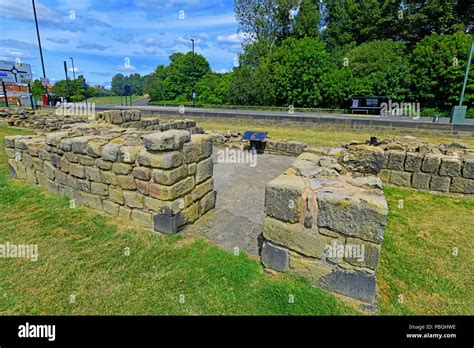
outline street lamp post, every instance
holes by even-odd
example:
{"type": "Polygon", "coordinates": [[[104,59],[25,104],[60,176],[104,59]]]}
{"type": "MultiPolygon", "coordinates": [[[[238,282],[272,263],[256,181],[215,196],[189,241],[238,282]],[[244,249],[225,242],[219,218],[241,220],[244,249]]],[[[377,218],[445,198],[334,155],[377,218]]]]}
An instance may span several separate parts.
{"type": "MultiPolygon", "coordinates": [[[[40,35],[37,17],[36,11],[35,2],[36,1],[32,0],[32,3],[35,21],[36,28],[38,41],[39,48],[41,61],[43,74],[43,77],[46,81],[46,76],[44,62],[42,50],[40,35]]],[[[49,99],[50,101],[49,94],[49,93],[47,85],[45,87],[48,104],[49,106],[49,99]]]]}
{"type": "Polygon", "coordinates": [[[67,70],[67,64],[65,60],[64,63],[64,68],[66,80],[67,91],[68,93],[68,97],[67,101],[70,102],[70,91],[68,75],[67,70]]]}
{"type": "Polygon", "coordinates": [[[75,76],[75,70],[74,61],[72,57],[70,58],[69,58],[72,62],[72,68],[74,84],[75,86],[76,102],[78,102],[78,89],[75,76]]]}
{"type": "Polygon", "coordinates": [[[191,39],[192,43],[192,50],[193,54],[192,59],[192,91],[193,109],[195,106],[195,40],[193,39],[191,39]]]}
{"type": "MultiPolygon", "coordinates": [[[[467,109],[467,106],[463,106],[463,101],[468,79],[471,63],[472,56],[474,52],[474,37],[473,37],[467,63],[462,90],[461,92],[460,101],[458,106],[454,106],[451,113],[450,123],[457,124],[463,124],[464,122],[467,109]]],[[[474,29],[474,22],[471,22],[466,28],[465,32],[468,33],[474,29]]]]}

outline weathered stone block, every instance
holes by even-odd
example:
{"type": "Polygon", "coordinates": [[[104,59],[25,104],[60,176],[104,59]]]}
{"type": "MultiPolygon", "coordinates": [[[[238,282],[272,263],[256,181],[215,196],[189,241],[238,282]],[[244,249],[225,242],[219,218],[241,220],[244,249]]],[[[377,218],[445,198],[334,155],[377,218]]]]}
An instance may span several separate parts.
{"type": "Polygon", "coordinates": [[[133,174],[135,178],[140,180],[149,181],[151,178],[151,171],[149,168],[143,167],[135,167],[133,170],[133,174]]]}
{"type": "Polygon", "coordinates": [[[88,166],[93,166],[94,164],[94,158],[88,156],[80,155],[78,157],[78,161],[81,165],[88,166]]]}
{"type": "Polygon", "coordinates": [[[133,209],[131,215],[131,221],[133,224],[143,228],[152,229],[153,227],[153,217],[151,213],[144,212],[140,210],[136,209],[133,209]]]}
{"type": "Polygon", "coordinates": [[[391,180],[390,179],[391,170],[387,169],[382,169],[379,174],[379,176],[383,183],[387,183],[391,180]]]}
{"type": "Polygon", "coordinates": [[[405,166],[405,170],[411,172],[419,172],[421,168],[423,157],[421,154],[411,153],[407,153],[406,155],[405,166]]]}
{"type": "Polygon", "coordinates": [[[142,194],[144,195],[148,195],[149,193],[149,181],[144,181],[136,179],[135,180],[136,186],[138,191],[142,194]]]}
{"type": "Polygon", "coordinates": [[[103,196],[107,196],[109,193],[108,189],[109,187],[108,185],[96,182],[92,182],[90,185],[90,189],[92,194],[103,196]]]}
{"type": "Polygon", "coordinates": [[[153,211],[162,215],[172,216],[175,215],[186,207],[185,203],[183,198],[180,198],[173,201],[163,201],[149,197],[145,197],[144,201],[145,205],[148,209],[153,211]]]}
{"type": "Polygon", "coordinates": [[[112,162],[116,162],[118,159],[118,155],[122,144],[118,143],[110,143],[104,146],[103,146],[101,154],[103,160],[104,160],[112,162]]]}
{"type": "Polygon", "coordinates": [[[74,163],[70,163],[69,166],[69,173],[74,176],[80,178],[85,178],[85,171],[84,166],[74,163]]]}
{"type": "Polygon", "coordinates": [[[71,151],[77,154],[87,154],[87,144],[89,141],[94,139],[94,137],[90,136],[84,136],[80,137],[75,137],[70,139],[71,141],[71,151]]]}
{"type": "Polygon", "coordinates": [[[199,215],[202,215],[209,211],[215,207],[215,192],[211,192],[207,193],[204,197],[200,199],[199,204],[199,215]]]}
{"type": "Polygon", "coordinates": [[[123,191],[122,188],[115,186],[110,186],[109,189],[109,197],[111,201],[118,203],[123,205],[124,203],[123,191]]]}
{"type": "Polygon", "coordinates": [[[143,195],[138,193],[135,191],[123,191],[124,198],[125,204],[126,205],[132,208],[143,208],[144,206],[144,199],[143,195]]]}
{"type": "Polygon", "coordinates": [[[268,183],[265,190],[265,213],[269,216],[280,220],[294,223],[300,221],[302,206],[302,200],[301,196],[305,186],[304,180],[300,177],[289,175],[281,175],[268,183]]]}
{"type": "Polygon", "coordinates": [[[451,178],[449,177],[432,176],[430,183],[430,191],[448,192],[451,180],[451,178]]]}
{"type": "Polygon", "coordinates": [[[447,176],[456,177],[461,176],[462,163],[459,159],[451,158],[444,158],[442,161],[439,171],[439,175],[442,176],[447,176]]]}
{"type": "Polygon", "coordinates": [[[325,189],[317,193],[318,209],[318,215],[317,222],[319,227],[324,227],[336,232],[374,242],[379,244],[383,241],[384,229],[387,221],[388,207],[383,194],[378,194],[362,191],[357,191],[351,192],[345,189],[325,189]]]}
{"type": "Polygon", "coordinates": [[[110,185],[118,185],[117,175],[111,172],[101,170],[100,173],[100,181],[103,183],[110,185]]]}
{"type": "Polygon", "coordinates": [[[407,172],[392,170],[390,176],[390,183],[399,186],[410,187],[411,185],[411,178],[412,174],[409,172],[407,172]]]}
{"type": "Polygon", "coordinates": [[[470,179],[474,179],[474,160],[466,160],[464,164],[463,171],[463,177],[466,178],[470,179]]]}
{"type": "Polygon", "coordinates": [[[182,130],[171,130],[166,132],[155,133],[147,135],[143,138],[145,147],[149,151],[167,151],[174,150],[178,149],[182,147],[184,143],[189,142],[191,138],[190,132],[182,130]]]}
{"type": "Polygon", "coordinates": [[[133,164],[134,164],[137,158],[137,156],[139,152],[144,150],[144,146],[139,145],[141,146],[124,146],[120,147],[119,154],[118,153],[119,161],[126,163],[133,164]]]}
{"type": "Polygon", "coordinates": [[[132,210],[129,208],[122,206],[120,206],[119,209],[119,218],[124,221],[128,223],[131,221],[131,216],[132,210]]]}
{"type": "Polygon", "coordinates": [[[113,163],[112,166],[112,172],[119,175],[127,175],[131,173],[132,171],[132,167],[130,164],[120,163],[113,163]]]}
{"type": "Polygon", "coordinates": [[[155,169],[153,171],[153,179],[155,183],[166,185],[172,185],[177,182],[185,178],[188,174],[187,167],[185,164],[177,168],[169,170],[155,169]]]}
{"type": "Polygon", "coordinates": [[[423,161],[422,166],[421,168],[423,172],[430,173],[437,173],[440,165],[441,163],[441,158],[438,156],[432,154],[428,154],[424,157],[423,161]]]}
{"type": "Polygon", "coordinates": [[[94,162],[95,166],[96,166],[102,170],[111,170],[112,166],[113,163],[111,162],[100,159],[96,159],[94,162]]]}
{"type": "Polygon", "coordinates": [[[119,205],[108,200],[104,200],[103,203],[103,210],[107,213],[114,216],[118,216],[119,214],[119,205]]]}
{"type": "Polygon", "coordinates": [[[122,189],[127,190],[134,190],[136,189],[136,185],[134,177],[131,175],[117,175],[116,178],[117,185],[121,187],[122,189]]]}
{"type": "Polygon", "coordinates": [[[203,197],[205,194],[213,190],[214,185],[214,181],[213,178],[210,179],[198,185],[192,190],[191,195],[193,201],[196,201],[203,197]]]}
{"type": "Polygon", "coordinates": [[[429,174],[421,173],[422,172],[418,172],[413,174],[412,181],[412,187],[417,189],[428,190],[429,190],[429,188],[431,177],[429,174]]]}
{"type": "Polygon", "coordinates": [[[101,180],[100,174],[100,170],[94,167],[85,167],[84,169],[85,177],[86,179],[91,181],[100,182],[101,180]]]}
{"type": "Polygon", "coordinates": [[[470,194],[474,194],[474,180],[470,179],[454,177],[452,180],[450,188],[450,192],[457,193],[470,194]]]}
{"type": "Polygon", "coordinates": [[[175,151],[167,152],[156,154],[151,153],[147,151],[140,151],[137,156],[137,162],[141,165],[149,167],[159,168],[164,169],[169,169],[179,167],[183,162],[183,153],[175,151]]]}
{"type": "Polygon", "coordinates": [[[352,265],[360,267],[364,267],[369,268],[374,270],[377,268],[380,258],[381,246],[376,244],[367,242],[359,239],[353,238],[346,238],[344,260],[352,265]]]}
{"type": "Polygon", "coordinates": [[[105,146],[108,142],[107,140],[103,139],[93,139],[87,143],[87,146],[86,151],[88,155],[97,158],[101,157],[102,153],[103,146],[105,146]]]}
{"type": "Polygon", "coordinates": [[[197,163],[196,179],[196,183],[200,183],[213,176],[213,163],[212,158],[209,158],[197,163]]]}
{"type": "Polygon", "coordinates": [[[393,151],[388,151],[388,156],[387,168],[393,170],[400,171],[404,171],[404,166],[406,154],[405,152],[401,151],[391,150],[393,151]]]}
{"type": "Polygon", "coordinates": [[[268,240],[304,255],[319,258],[323,258],[326,245],[331,243],[332,238],[326,236],[320,235],[317,231],[305,228],[301,225],[297,224],[289,224],[266,216],[263,228],[263,234],[266,240],[268,240]]]}
{"type": "Polygon", "coordinates": [[[356,146],[351,146],[347,149],[348,153],[341,159],[341,162],[347,170],[355,172],[378,174],[382,168],[384,161],[385,156],[384,151],[380,148],[367,145],[354,145],[356,146]]]}
{"type": "Polygon", "coordinates": [[[193,177],[189,177],[172,186],[168,186],[156,184],[149,184],[149,195],[154,198],[157,198],[161,200],[170,201],[183,196],[194,188],[195,184],[193,177]]]}
{"type": "Polygon", "coordinates": [[[272,244],[268,242],[264,242],[262,246],[261,257],[262,262],[265,267],[276,271],[283,272],[288,270],[289,262],[289,258],[288,251],[281,247],[272,244]]]}

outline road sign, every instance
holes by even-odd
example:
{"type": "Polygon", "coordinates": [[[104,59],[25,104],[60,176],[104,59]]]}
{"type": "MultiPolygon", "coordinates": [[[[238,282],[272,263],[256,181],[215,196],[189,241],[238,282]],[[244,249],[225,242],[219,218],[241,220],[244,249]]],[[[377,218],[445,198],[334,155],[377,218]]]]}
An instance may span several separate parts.
{"type": "Polygon", "coordinates": [[[21,84],[28,84],[32,82],[32,78],[31,65],[27,64],[19,63],[8,61],[0,61],[0,82],[9,82],[21,84]]]}
{"type": "Polygon", "coordinates": [[[50,81],[49,78],[45,77],[47,78],[41,78],[42,85],[45,86],[45,87],[50,85],[50,81]]]}
{"type": "Polygon", "coordinates": [[[88,86],[89,85],[85,83],[81,85],[83,86],[81,87],[87,88],[88,86]]]}

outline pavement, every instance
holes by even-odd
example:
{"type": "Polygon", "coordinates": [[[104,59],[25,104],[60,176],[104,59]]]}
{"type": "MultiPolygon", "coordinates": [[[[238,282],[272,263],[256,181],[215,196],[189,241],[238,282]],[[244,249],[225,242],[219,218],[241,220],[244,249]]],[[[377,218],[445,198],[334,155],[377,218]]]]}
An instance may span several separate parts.
{"type": "Polygon", "coordinates": [[[203,216],[194,224],[185,229],[184,234],[189,236],[196,234],[204,237],[228,251],[233,252],[237,250],[246,252],[253,256],[258,256],[259,244],[259,236],[262,232],[264,219],[264,201],[265,185],[270,181],[287,170],[296,157],[292,157],[266,154],[258,154],[257,159],[257,165],[252,168],[249,164],[217,163],[217,152],[224,149],[215,147],[213,156],[214,162],[214,178],[216,195],[216,208],[203,216]]]}

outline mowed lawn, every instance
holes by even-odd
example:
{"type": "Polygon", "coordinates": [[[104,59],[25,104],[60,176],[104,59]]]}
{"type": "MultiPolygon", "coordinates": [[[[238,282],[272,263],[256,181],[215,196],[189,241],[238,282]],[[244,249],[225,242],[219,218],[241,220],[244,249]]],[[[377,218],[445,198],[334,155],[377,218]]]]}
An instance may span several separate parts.
{"type": "MultiPolygon", "coordinates": [[[[258,261],[241,254],[235,255],[224,251],[206,241],[178,236],[161,237],[150,232],[121,226],[120,221],[83,208],[70,209],[68,199],[56,196],[37,187],[33,187],[8,178],[3,139],[4,135],[19,134],[25,131],[0,126],[0,243],[39,244],[39,258],[37,262],[10,258],[0,259],[0,315],[125,315],[129,314],[170,315],[329,315],[358,314],[333,296],[301,279],[287,275],[272,276],[265,273],[258,261]]],[[[432,195],[387,187],[386,191],[390,213],[378,276],[381,297],[380,314],[473,314],[473,249],[474,203],[463,199],[432,195]]]]}
{"type": "MultiPolygon", "coordinates": [[[[119,96],[110,96],[108,97],[97,97],[89,98],[87,102],[94,103],[97,105],[104,105],[121,104],[121,97],[119,96]]],[[[144,98],[141,96],[131,96],[132,103],[144,98]]],[[[127,97],[127,103],[131,102],[130,101],[130,97],[127,97]]],[[[123,102],[125,105],[125,97],[123,97],[123,102]]]]}

